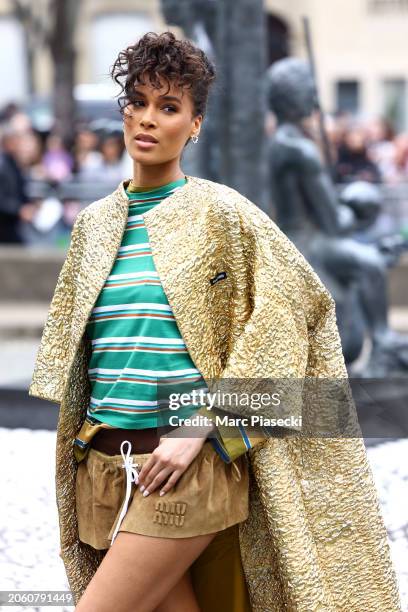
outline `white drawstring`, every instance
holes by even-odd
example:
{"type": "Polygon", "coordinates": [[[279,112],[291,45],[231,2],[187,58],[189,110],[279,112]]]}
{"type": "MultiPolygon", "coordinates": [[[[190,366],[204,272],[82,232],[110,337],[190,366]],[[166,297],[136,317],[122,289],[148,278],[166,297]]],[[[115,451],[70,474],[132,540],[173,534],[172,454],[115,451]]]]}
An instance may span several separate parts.
{"type": "Polygon", "coordinates": [[[232,466],[234,470],[235,468],[237,475],[237,480],[240,480],[241,476],[241,475],[238,465],[234,462],[232,462],[232,466]]]}
{"type": "Polygon", "coordinates": [[[111,541],[111,547],[118,532],[121,523],[126,513],[130,497],[131,489],[131,485],[133,481],[137,485],[139,481],[138,477],[138,473],[136,469],[139,464],[137,463],[133,463],[133,457],[130,457],[131,449],[131,444],[128,440],[124,440],[121,445],[121,452],[124,462],[121,467],[125,468],[126,472],[126,495],[124,504],[121,512],[113,535],[111,541]],[[129,446],[128,450],[125,455],[123,449],[124,444],[128,444],[129,446]]]}

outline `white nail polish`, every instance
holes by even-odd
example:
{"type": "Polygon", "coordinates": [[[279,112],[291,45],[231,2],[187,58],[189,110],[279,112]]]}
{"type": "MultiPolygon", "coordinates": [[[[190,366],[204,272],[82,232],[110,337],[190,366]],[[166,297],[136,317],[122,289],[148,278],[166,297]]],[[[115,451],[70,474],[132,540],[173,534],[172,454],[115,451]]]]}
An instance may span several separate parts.
{"type": "Polygon", "coordinates": [[[147,489],[143,492],[143,495],[145,498],[148,494],[149,496],[149,492],[147,489]]]}
{"type": "Polygon", "coordinates": [[[159,495],[162,496],[166,493],[165,491],[161,491],[159,495]]]}
{"type": "Polygon", "coordinates": [[[141,487],[140,485],[140,492],[143,492],[145,488],[143,484],[141,487]]]}

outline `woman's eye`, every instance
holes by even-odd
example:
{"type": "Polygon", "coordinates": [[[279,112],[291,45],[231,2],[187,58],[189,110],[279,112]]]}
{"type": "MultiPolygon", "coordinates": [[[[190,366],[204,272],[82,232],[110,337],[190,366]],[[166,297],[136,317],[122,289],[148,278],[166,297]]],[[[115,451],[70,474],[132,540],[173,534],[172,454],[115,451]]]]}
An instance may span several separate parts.
{"type": "MultiPolygon", "coordinates": [[[[176,112],[177,109],[171,105],[167,105],[162,109],[167,109],[167,108],[174,112],[176,112]]],[[[131,105],[136,108],[139,107],[136,105],[140,104],[144,104],[144,103],[141,99],[140,101],[136,101],[131,105]]]]}

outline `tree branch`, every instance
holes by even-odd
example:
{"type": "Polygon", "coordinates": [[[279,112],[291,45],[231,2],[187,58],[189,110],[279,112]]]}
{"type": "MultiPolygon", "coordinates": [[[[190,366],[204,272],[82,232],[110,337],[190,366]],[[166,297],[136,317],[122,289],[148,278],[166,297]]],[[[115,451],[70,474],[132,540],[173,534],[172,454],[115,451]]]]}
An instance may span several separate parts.
{"type": "MultiPolygon", "coordinates": [[[[47,27],[48,20],[48,10],[46,10],[44,14],[41,14],[41,6],[37,3],[27,3],[22,0],[13,0],[13,14],[22,24],[26,31],[27,37],[31,39],[36,45],[46,45],[49,34],[49,27],[47,27]]],[[[46,8],[49,9],[49,3],[47,3],[46,8]]]]}

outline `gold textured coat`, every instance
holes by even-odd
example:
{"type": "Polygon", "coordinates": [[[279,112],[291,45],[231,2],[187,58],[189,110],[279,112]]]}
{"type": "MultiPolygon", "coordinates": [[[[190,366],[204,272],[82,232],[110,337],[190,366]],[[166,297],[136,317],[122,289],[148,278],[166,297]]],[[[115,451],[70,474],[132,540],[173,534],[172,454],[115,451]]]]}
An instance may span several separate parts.
{"type": "MultiPolygon", "coordinates": [[[[202,178],[187,176],[188,183],[143,215],[155,265],[180,330],[195,365],[206,380],[215,377],[270,378],[347,377],[337,325],[333,298],[295,246],[260,208],[232,188],[202,178]],[[208,281],[220,271],[227,271],[227,278],[213,284],[208,281]]],[[[362,438],[288,438],[266,438],[248,452],[250,472],[250,514],[239,530],[241,556],[254,612],[396,612],[401,610],[396,578],[373,479],[362,438]]],[[[29,394],[60,404],[56,449],[56,492],[59,517],[61,556],[76,603],[102,560],[103,551],[96,551],[78,539],[75,502],[76,463],[71,444],[85,417],[90,391],[86,370],[91,351],[84,332],[87,320],[115,260],[127,219],[128,207],[125,181],[110,195],[86,207],[76,219],[67,256],[59,276],[38,351],[29,394]]]]}

